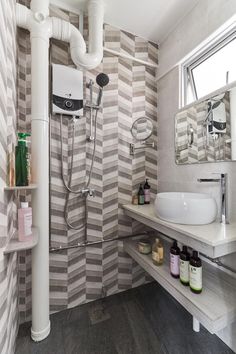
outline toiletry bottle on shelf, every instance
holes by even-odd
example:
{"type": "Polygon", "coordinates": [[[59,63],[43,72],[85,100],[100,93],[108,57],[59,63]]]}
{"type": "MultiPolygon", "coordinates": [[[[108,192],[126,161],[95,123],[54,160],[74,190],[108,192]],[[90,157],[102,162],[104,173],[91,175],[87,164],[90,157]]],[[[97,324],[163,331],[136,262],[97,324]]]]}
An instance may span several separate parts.
{"type": "Polygon", "coordinates": [[[15,161],[14,148],[13,151],[9,153],[8,152],[8,157],[7,174],[8,172],[7,183],[10,188],[11,187],[15,186],[15,161]]]}
{"type": "Polygon", "coordinates": [[[32,207],[31,209],[28,205],[28,202],[21,202],[21,207],[22,208],[18,209],[18,235],[19,241],[26,241],[30,239],[32,235],[32,207]]]}
{"type": "Polygon", "coordinates": [[[171,275],[175,278],[179,278],[179,260],[180,250],[177,244],[177,243],[176,239],[173,243],[172,247],[170,249],[170,271],[171,275]]]}
{"type": "Polygon", "coordinates": [[[132,199],[132,204],[134,205],[138,205],[138,199],[139,201],[138,196],[137,194],[133,196],[132,199]]]}
{"type": "Polygon", "coordinates": [[[164,251],[163,246],[161,242],[158,238],[156,238],[154,243],[152,247],[152,259],[154,264],[157,265],[161,265],[163,264],[164,256],[164,251]]]}
{"type": "Polygon", "coordinates": [[[183,285],[189,285],[189,267],[190,255],[188,252],[187,246],[183,246],[183,248],[181,252],[180,253],[180,280],[183,285]]]}
{"type": "Polygon", "coordinates": [[[18,133],[18,144],[15,148],[15,182],[16,186],[26,186],[29,184],[28,177],[29,172],[28,171],[29,163],[29,159],[28,148],[26,142],[26,137],[31,135],[27,133],[18,133]]]}
{"type": "Polygon", "coordinates": [[[146,179],[146,181],[144,185],[144,196],[145,204],[150,204],[150,185],[148,183],[148,179],[146,179]]]}
{"type": "Polygon", "coordinates": [[[144,192],[142,184],[141,183],[139,188],[138,195],[138,204],[140,205],[144,205],[144,192]]]}
{"type": "Polygon", "coordinates": [[[189,283],[191,291],[197,294],[200,294],[202,291],[202,264],[201,260],[198,256],[198,252],[197,251],[193,251],[192,257],[190,259],[190,268],[189,266],[190,274],[190,279],[189,283]]]}
{"type": "MultiPolygon", "coordinates": [[[[28,186],[31,182],[31,159],[30,150],[28,146],[30,142],[26,140],[27,152],[26,158],[27,160],[27,172],[28,186]]],[[[31,136],[31,134],[26,135],[29,136],[31,136]]]]}

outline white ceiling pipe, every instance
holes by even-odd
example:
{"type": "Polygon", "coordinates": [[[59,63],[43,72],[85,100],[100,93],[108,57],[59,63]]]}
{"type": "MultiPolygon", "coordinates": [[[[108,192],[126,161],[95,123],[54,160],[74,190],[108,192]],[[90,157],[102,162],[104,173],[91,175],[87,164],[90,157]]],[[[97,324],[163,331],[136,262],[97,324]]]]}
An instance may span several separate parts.
{"type": "Polygon", "coordinates": [[[71,56],[73,61],[76,66],[82,68],[86,70],[90,70],[98,66],[102,60],[103,56],[103,27],[104,9],[102,0],[89,0],[88,5],[89,33],[89,45],[88,52],[86,52],[86,45],[83,37],[80,32],[76,27],[65,21],[61,20],[57,18],[51,18],[52,22],[52,37],[61,40],[65,41],[70,43],[71,56]]]}

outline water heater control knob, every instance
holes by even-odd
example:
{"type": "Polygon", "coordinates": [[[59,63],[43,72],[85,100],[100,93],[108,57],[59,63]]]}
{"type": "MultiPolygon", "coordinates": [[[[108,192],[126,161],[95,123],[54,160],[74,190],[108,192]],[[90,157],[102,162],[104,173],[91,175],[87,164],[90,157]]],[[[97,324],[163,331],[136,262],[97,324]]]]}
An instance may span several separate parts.
{"type": "Polygon", "coordinates": [[[66,100],[65,102],[65,106],[68,108],[72,108],[73,104],[74,103],[70,100],[66,100]]]}

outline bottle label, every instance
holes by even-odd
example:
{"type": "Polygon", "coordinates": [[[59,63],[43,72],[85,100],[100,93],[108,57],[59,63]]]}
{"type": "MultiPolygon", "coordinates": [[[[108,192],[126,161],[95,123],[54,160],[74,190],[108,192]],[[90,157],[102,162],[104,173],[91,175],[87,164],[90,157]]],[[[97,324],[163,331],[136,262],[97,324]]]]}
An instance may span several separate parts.
{"type": "Polygon", "coordinates": [[[24,222],[25,236],[31,236],[32,234],[32,214],[30,213],[28,213],[24,215],[24,222]]]}
{"type": "Polygon", "coordinates": [[[189,261],[185,261],[180,259],[180,280],[186,283],[190,282],[189,281],[189,261]]]}
{"type": "Polygon", "coordinates": [[[164,256],[164,252],[163,247],[158,247],[158,253],[161,260],[162,260],[164,256]]]}
{"type": "Polygon", "coordinates": [[[153,251],[152,252],[152,259],[158,263],[163,262],[163,249],[162,247],[158,247],[157,250],[153,251]]]}
{"type": "Polygon", "coordinates": [[[190,266],[190,287],[194,290],[202,290],[202,267],[195,267],[191,265],[190,266]]]}
{"type": "Polygon", "coordinates": [[[152,251],[152,259],[157,262],[160,262],[160,256],[158,252],[154,251],[152,251]]]}
{"type": "Polygon", "coordinates": [[[144,189],[144,198],[146,203],[149,203],[150,201],[150,189],[144,189]]]}
{"type": "Polygon", "coordinates": [[[179,255],[176,255],[170,254],[170,269],[171,273],[177,276],[178,274],[179,276],[179,255]]]}
{"type": "Polygon", "coordinates": [[[145,199],[144,201],[144,195],[139,195],[139,203],[140,205],[144,204],[145,199]]]}

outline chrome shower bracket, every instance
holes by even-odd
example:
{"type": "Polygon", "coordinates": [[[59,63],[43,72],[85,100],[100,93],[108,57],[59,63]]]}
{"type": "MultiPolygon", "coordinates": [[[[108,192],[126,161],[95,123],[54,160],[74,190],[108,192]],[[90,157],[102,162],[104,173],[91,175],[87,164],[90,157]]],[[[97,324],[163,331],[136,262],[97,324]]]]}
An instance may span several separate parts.
{"type": "Polygon", "coordinates": [[[87,141],[92,142],[94,141],[94,124],[93,113],[94,109],[95,111],[100,109],[100,106],[98,106],[94,104],[91,102],[87,103],[86,102],[85,109],[87,109],[90,113],[90,133],[88,137],[87,136],[87,141]]]}
{"type": "Polygon", "coordinates": [[[130,155],[133,156],[135,155],[135,151],[138,150],[142,149],[151,148],[155,149],[155,143],[153,142],[149,142],[143,141],[145,142],[140,142],[141,146],[135,146],[135,144],[134,143],[130,143],[130,155]]]}

